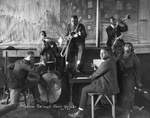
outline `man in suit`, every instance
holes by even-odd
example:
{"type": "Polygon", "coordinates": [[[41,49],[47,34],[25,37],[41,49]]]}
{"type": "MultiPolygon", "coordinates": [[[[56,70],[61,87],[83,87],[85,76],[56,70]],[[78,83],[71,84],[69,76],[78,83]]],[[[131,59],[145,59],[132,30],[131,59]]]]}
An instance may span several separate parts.
{"type": "Polygon", "coordinates": [[[16,109],[19,103],[21,94],[21,91],[30,87],[32,92],[33,92],[33,96],[35,101],[35,103],[39,103],[41,99],[40,100],[40,96],[37,85],[38,82],[30,82],[28,81],[26,85],[26,82],[29,72],[38,74],[43,68],[45,64],[44,62],[41,62],[41,65],[37,67],[34,66],[34,52],[30,51],[28,51],[24,59],[18,60],[15,62],[8,65],[9,77],[8,76],[9,83],[8,85],[10,93],[10,103],[8,104],[2,105],[4,104],[0,104],[0,117],[11,111],[16,109]]]}
{"type": "Polygon", "coordinates": [[[70,65],[71,58],[71,54],[72,50],[77,49],[77,55],[76,70],[78,72],[80,72],[80,68],[82,56],[85,45],[85,39],[87,36],[87,35],[84,25],[78,22],[78,17],[75,15],[74,14],[71,18],[71,22],[72,23],[68,24],[67,28],[67,32],[66,35],[69,39],[67,43],[68,43],[68,47],[69,46],[67,51],[66,54],[66,72],[67,70],[70,65]],[[70,43],[69,45],[69,41],[70,39],[70,43]]]}
{"type": "Polygon", "coordinates": [[[100,51],[100,58],[104,60],[98,68],[98,69],[88,78],[92,80],[92,83],[86,86],[82,89],[81,98],[79,107],[77,111],[73,113],[69,114],[69,116],[75,118],[83,115],[83,111],[86,107],[86,105],[88,97],[88,93],[94,92],[97,93],[113,95],[118,93],[119,91],[119,89],[117,79],[117,75],[116,60],[115,62],[114,58],[110,57],[110,48],[106,47],[107,48],[102,48],[100,51]]]}
{"type": "Polygon", "coordinates": [[[106,28],[107,36],[108,34],[107,46],[111,48],[112,48],[113,52],[118,53],[120,53],[116,51],[120,50],[122,51],[124,43],[124,41],[122,37],[120,36],[122,36],[121,32],[123,32],[128,31],[128,27],[125,21],[121,21],[120,19],[116,20],[114,17],[110,17],[109,20],[110,25],[106,28]]]}

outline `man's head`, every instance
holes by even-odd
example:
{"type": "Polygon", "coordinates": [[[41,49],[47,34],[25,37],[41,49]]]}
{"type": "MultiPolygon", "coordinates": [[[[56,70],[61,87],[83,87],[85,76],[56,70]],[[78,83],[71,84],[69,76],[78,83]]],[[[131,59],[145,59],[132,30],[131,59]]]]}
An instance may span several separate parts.
{"type": "Polygon", "coordinates": [[[109,18],[109,23],[113,25],[115,24],[115,18],[113,16],[109,18]]]}
{"type": "Polygon", "coordinates": [[[28,51],[26,54],[24,59],[27,61],[32,62],[30,63],[34,63],[34,52],[32,51],[28,51]]]}
{"type": "Polygon", "coordinates": [[[47,37],[47,35],[45,31],[41,31],[39,35],[41,40],[42,39],[46,37],[47,37]]]}
{"type": "Polygon", "coordinates": [[[78,17],[76,15],[72,15],[71,18],[71,25],[73,25],[73,26],[78,24],[78,17]]]}
{"type": "Polygon", "coordinates": [[[108,47],[103,47],[105,48],[101,48],[100,53],[100,58],[104,60],[105,60],[110,57],[111,49],[108,47]]]}

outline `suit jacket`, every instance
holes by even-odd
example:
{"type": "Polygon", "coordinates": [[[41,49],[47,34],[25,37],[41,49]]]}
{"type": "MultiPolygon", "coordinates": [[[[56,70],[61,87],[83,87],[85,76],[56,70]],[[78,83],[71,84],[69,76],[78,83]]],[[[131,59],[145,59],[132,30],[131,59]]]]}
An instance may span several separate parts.
{"type": "Polygon", "coordinates": [[[121,35],[121,31],[122,32],[128,31],[128,27],[125,23],[124,26],[119,26],[119,25],[115,28],[114,28],[110,25],[106,28],[107,36],[108,34],[107,46],[110,47],[111,47],[116,37],[117,35],[117,37],[121,35]]]}
{"type": "Polygon", "coordinates": [[[8,65],[7,67],[9,72],[9,77],[8,75],[9,81],[9,86],[8,84],[9,88],[15,89],[22,88],[23,88],[25,83],[25,79],[27,78],[29,72],[34,73],[38,73],[36,74],[40,73],[40,72],[43,68],[45,66],[40,65],[42,66],[35,66],[30,63],[30,62],[23,59],[21,60],[17,60],[17,61],[13,63],[8,65]]]}
{"type": "Polygon", "coordinates": [[[83,24],[79,23],[76,29],[76,26],[75,28],[70,25],[72,24],[68,24],[67,29],[66,37],[67,35],[68,37],[71,32],[79,32],[80,31],[81,32],[81,36],[78,36],[79,39],[80,37],[82,41],[85,41],[85,39],[87,36],[87,34],[85,28],[83,24]]]}
{"type": "MultiPolygon", "coordinates": [[[[54,42],[52,38],[51,40],[47,42],[43,42],[43,41],[38,45],[37,50],[41,56],[40,62],[41,61],[45,60],[49,61],[52,60],[50,61],[54,61],[56,57],[60,57],[60,53],[58,48],[55,42],[55,40],[54,42]]],[[[49,39],[51,38],[47,37],[45,37],[49,39]]]]}
{"type": "Polygon", "coordinates": [[[117,72],[116,61],[111,57],[109,58],[103,62],[101,64],[98,68],[91,76],[91,79],[94,81],[90,84],[93,84],[91,85],[96,87],[94,87],[97,92],[102,91],[101,89],[103,88],[105,94],[111,94],[109,95],[116,94],[120,91],[119,90],[117,78],[117,72]]]}

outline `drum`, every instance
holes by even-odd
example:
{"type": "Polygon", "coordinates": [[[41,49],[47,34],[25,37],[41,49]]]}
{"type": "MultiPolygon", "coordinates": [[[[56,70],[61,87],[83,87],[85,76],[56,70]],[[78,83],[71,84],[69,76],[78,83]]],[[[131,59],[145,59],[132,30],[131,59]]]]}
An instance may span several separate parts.
{"type": "MultiPolygon", "coordinates": [[[[41,97],[42,100],[51,104],[57,102],[58,102],[59,99],[60,101],[61,96],[66,99],[64,96],[65,94],[65,96],[70,92],[67,92],[67,90],[66,85],[64,81],[65,79],[62,77],[60,77],[60,73],[56,71],[51,71],[47,72],[43,74],[42,73],[41,79],[43,79],[45,83],[44,85],[39,83],[38,86],[41,97]]],[[[62,102],[64,102],[63,99],[62,102]]]]}

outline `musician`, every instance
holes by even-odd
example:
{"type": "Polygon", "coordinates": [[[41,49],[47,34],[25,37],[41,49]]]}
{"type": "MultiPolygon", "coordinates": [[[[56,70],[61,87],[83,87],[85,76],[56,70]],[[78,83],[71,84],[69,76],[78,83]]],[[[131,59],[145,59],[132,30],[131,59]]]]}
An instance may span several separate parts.
{"type": "Polygon", "coordinates": [[[71,59],[71,52],[73,48],[73,51],[76,47],[78,51],[76,52],[78,53],[77,56],[78,56],[76,64],[76,71],[79,72],[80,70],[81,61],[83,52],[85,45],[85,39],[87,36],[87,35],[84,25],[78,22],[78,17],[75,15],[74,14],[71,18],[71,22],[72,23],[68,24],[67,29],[66,37],[67,35],[69,39],[70,38],[68,41],[69,44],[69,40],[71,41],[68,48],[66,56],[66,69],[64,70],[67,70],[69,66],[71,59]]]}
{"type": "Polygon", "coordinates": [[[121,50],[122,53],[124,42],[124,41],[121,36],[122,35],[121,32],[123,32],[128,31],[128,27],[125,21],[121,21],[119,18],[118,20],[113,17],[110,17],[109,20],[110,25],[106,28],[107,36],[108,34],[107,46],[112,48],[113,52],[118,53],[120,53],[116,51],[121,50]]]}
{"type": "Polygon", "coordinates": [[[38,74],[43,67],[44,67],[45,63],[43,61],[40,66],[36,67],[34,65],[34,52],[30,51],[28,51],[24,59],[18,60],[15,62],[8,65],[9,77],[8,76],[9,83],[8,85],[10,93],[10,103],[5,105],[0,104],[0,117],[9,112],[16,109],[19,103],[21,94],[21,91],[27,89],[29,86],[31,89],[31,90],[33,93],[34,100],[36,104],[39,103],[40,103],[40,95],[38,90],[37,85],[38,82],[28,82],[27,81],[27,77],[29,72],[36,73],[38,74]],[[27,83],[26,85],[26,81],[27,83]]]}
{"type": "MultiPolygon", "coordinates": [[[[45,31],[41,31],[40,33],[40,37],[41,41],[38,46],[37,49],[38,53],[39,51],[40,57],[41,55],[40,61],[46,60],[47,61],[51,61],[55,62],[57,57],[58,59],[60,56],[59,50],[53,38],[47,37],[47,35],[45,31]]],[[[54,66],[50,68],[52,68],[52,69],[56,66],[54,66]]]]}
{"type": "Polygon", "coordinates": [[[118,83],[117,81],[117,77],[116,60],[115,62],[114,58],[110,57],[110,48],[106,47],[107,48],[102,48],[100,51],[100,56],[102,60],[104,60],[98,68],[98,69],[88,78],[92,80],[92,83],[89,85],[85,86],[82,90],[80,104],[78,110],[75,112],[68,115],[74,118],[78,117],[83,115],[83,111],[86,107],[86,105],[88,97],[88,93],[93,93],[93,92],[97,93],[113,95],[117,94],[119,91],[118,83]]]}

